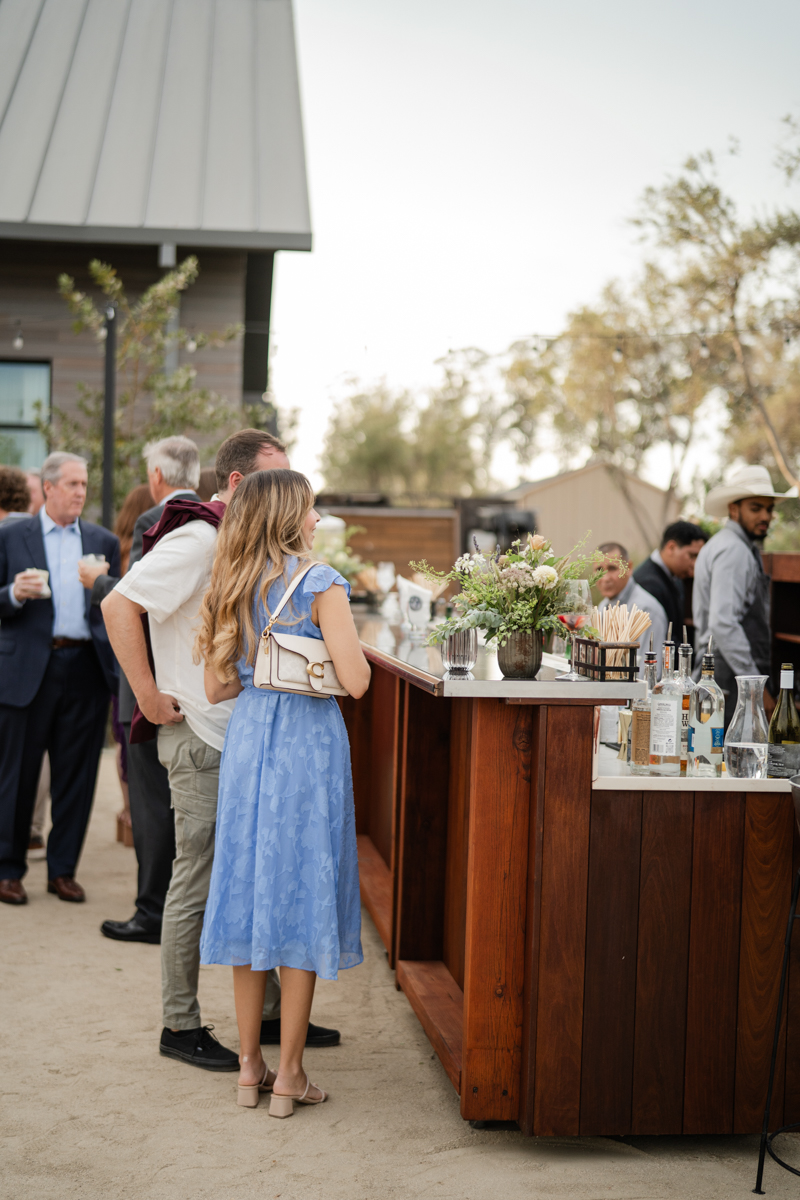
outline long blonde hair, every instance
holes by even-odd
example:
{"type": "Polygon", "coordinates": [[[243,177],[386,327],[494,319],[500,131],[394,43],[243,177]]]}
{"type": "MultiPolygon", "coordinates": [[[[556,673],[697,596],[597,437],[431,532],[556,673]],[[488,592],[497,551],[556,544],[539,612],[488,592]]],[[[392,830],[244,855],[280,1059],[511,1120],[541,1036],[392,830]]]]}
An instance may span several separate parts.
{"type": "Polygon", "coordinates": [[[256,597],[266,606],[270,585],[283,575],[287,587],[286,560],[292,556],[298,557],[298,569],[311,559],[303,527],[314,502],[314,492],[306,477],[287,468],[256,472],[246,477],[234,491],[220,526],[211,581],[200,608],[201,625],[195,644],[195,661],[203,657],[209,668],[223,682],[235,680],[237,660],[245,655],[249,664],[254,664],[260,629],[256,631],[253,616],[256,597]]]}

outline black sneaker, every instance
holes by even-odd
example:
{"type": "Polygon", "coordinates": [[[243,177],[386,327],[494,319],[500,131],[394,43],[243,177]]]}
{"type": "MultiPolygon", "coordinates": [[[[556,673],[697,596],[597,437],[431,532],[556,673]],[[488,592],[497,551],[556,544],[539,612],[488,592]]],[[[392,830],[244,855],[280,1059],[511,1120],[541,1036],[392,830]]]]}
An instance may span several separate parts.
{"type": "MultiPolygon", "coordinates": [[[[337,1046],[340,1042],[340,1032],[334,1029],[330,1029],[309,1023],[305,1046],[319,1048],[337,1046]]],[[[263,1020],[261,1024],[260,1043],[264,1045],[280,1045],[280,1018],[270,1020],[263,1020]]]]}
{"type": "Polygon", "coordinates": [[[165,1027],[162,1031],[160,1046],[160,1053],[210,1071],[239,1071],[239,1055],[223,1046],[212,1034],[213,1024],[186,1031],[174,1032],[165,1027]]]}

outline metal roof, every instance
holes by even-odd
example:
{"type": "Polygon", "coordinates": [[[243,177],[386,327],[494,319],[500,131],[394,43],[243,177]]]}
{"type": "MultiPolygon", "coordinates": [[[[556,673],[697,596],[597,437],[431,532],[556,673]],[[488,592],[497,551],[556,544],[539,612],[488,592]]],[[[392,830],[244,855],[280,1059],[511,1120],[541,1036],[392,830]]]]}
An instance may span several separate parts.
{"type": "Polygon", "coordinates": [[[270,249],[311,249],[311,234],[299,90],[291,0],[0,0],[0,237],[185,244],[270,249]]]}

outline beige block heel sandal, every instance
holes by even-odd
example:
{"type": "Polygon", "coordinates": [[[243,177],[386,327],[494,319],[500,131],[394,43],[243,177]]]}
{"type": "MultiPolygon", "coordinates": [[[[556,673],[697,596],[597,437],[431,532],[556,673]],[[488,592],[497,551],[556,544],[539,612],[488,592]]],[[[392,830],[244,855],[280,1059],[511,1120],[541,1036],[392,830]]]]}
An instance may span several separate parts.
{"type": "Polygon", "coordinates": [[[237,1104],[241,1106],[254,1108],[258,1106],[260,1093],[271,1093],[273,1089],[273,1084],[268,1083],[269,1068],[266,1063],[264,1066],[264,1072],[260,1083],[249,1085],[243,1085],[239,1084],[237,1088],[237,1104]]]}
{"type": "Polygon", "coordinates": [[[309,1105],[315,1105],[325,1102],[328,1098],[328,1093],[323,1091],[320,1098],[312,1098],[307,1095],[312,1085],[309,1076],[306,1074],[306,1087],[302,1095],[298,1096],[284,1095],[272,1094],[269,1111],[270,1116],[282,1119],[293,1115],[294,1103],[309,1105]]]}

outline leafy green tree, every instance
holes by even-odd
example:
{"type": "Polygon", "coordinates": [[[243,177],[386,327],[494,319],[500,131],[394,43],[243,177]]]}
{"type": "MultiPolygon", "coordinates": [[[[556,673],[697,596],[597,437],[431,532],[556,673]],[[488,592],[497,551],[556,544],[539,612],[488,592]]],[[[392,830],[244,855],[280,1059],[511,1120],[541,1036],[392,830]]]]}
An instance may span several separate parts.
{"type": "Polygon", "coordinates": [[[328,490],[348,492],[369,491],[385,493],[395,500],[407,492],[412,466],[412,451],[409,431],[414,409],[412,397],[406,391],[392,391],[385,382],[364,390],[356,380],[351,380],[352,391],[336,407],[330,419],[319,464],[328,490]]]}
{"type": "MultiPolygon", "coordinates": [[[[73,278],[62,273],[57,283],[73,317],[74,332],[91,332],[100,340],[105,332],[105,309],[112,303],[117,311],[117,397],[114,478],[115,504],[118,508],[128,491],[147,477],[141,451],[147,441],[177,434],[200,437],[214,445],[242,424],[243,412],[232,407],[226,398],[196,384],[197,370],[185,364],[168,373],[165,368],[166,352],[175,345],[190,349],[220,345],[240,336],[241,328],[233,325],[220,333],[191,332],[174,326],[180,296],[198,277],[198,260],[192,255],[146,290],[139,298],[130,298],[114,267],[94,259],[89,265],[90,277],[105,301],[100,304],[92,296],[76,288],[73,278]]],[[[89,464],[89,501],[97,501],[101,493],[103,465],[103,392],[80,384],[77,417],[54,409],[52,423],[39,422],[51,450],[67,450],[85,455],[89,464]]]]}

